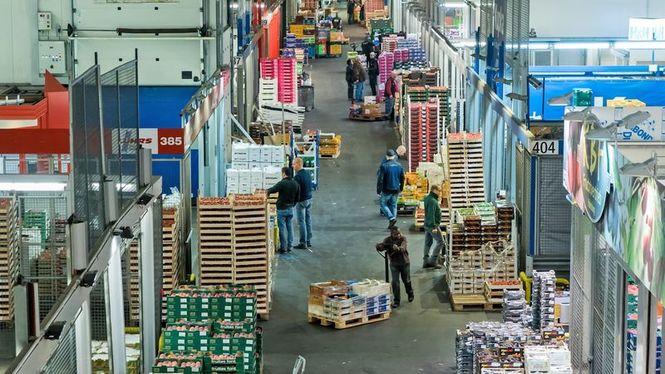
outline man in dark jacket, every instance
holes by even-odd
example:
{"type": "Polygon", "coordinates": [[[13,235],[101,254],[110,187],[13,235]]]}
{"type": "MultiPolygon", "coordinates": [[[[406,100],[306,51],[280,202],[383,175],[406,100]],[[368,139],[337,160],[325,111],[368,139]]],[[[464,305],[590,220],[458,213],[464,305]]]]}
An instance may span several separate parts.
{"type": "Polygon", "coordinates": [[[374,44],[371,37],[369,33],[367,33],[366,36],[365,40],[362,42],[361,47],[363,53],[366,57],[368,61],[370,57],[370,53],[374,50],[374,44]]]}
{"type": "Polygon", "coordinates": [[[394,150],[388,149],[386,156],[386,162],[381,164],[378,172],[377,185],[377,192],[380,196],[380,205],[383,212],[389,221],[389,228],[393,227],[397,222],[397,201],[399,193],[403,190],[405,177],[403,168],[397,160],[397,156],[394,150]]]}
{"type": "Polygon", "coordinates": [[[424,200],[425,219],[424,226],[426,235],[423,259],[423,268],[441,268],[441,266],[437,264],[437,260],[443,245],[443,236],[440,228],[441,220],[441,210],[439,201],[440,189],[436,184],[431,187],[430,193],[424,200]],[[432,250],[432,244],[435,242],[434,248],[432,250]]]}
{"type": "Polygon", "coordinates": [[[407,239],[402,235],[397,227],[392,227],[390,235],[384,239],[382,243],[376,243],[376,251],[385,251],[390,260],[391,280],[394,300],[391,307],[396,308],[400,306],[401,296],[399,278],[401,277],[405,287],[409,303],[415,299],[410,277],[410,262],[407,247],[407,239]]]}
{"type": "Polygon", "coordinates": [[[311,214],[310,212],[312,204],[312,177],[310,173],[304,169],[304,163],[301,157],[293,160],[293,166],[296,173],[294,180],[298,183],[300,190],[298,201],[296,205],[296,216],[298,221],[299,227],[300,240],[298,245],[293,248],[299,249],[306,249],[311,248],[312,231],[311,214]]]}
{"type": "Polygon", "coordinates": [[[346,72],[345,79],[346,77],[347,87],[347,94],[348,100],[353,100],[354,98],[354,73],[352,61],[351,59],[347,59],[346,72]]]}
{"type": "Polygon", "coordinates": [[[348,0],[347,3],[347,10],[348,20],[348,24],[352,24],[354,23],[353,19],[354,15],[355,1],[351,0],[348,0]]]}
{"type": "Polygon", "coordinates": [[[297,182],[291,177],[292,173],[289,167],[282,167],[282,175],[283,179],[272,187],[267,190],[267,194],[279,193],[276,206],[280,240],[280,246],[279,253],[292,252],[291,248],[293,241],[293,230],[292,226],[293,208],[296,204],[300,196],[300,188],[297,182]]]}
{"type": "Polygon", "coordinates": [[[377,80],[379,73],[379,65],[376,56],[375,52],[371,52],[370,57],[368,61],[368,70],[369,82],[373,96],[377,96],[377,80]]]}

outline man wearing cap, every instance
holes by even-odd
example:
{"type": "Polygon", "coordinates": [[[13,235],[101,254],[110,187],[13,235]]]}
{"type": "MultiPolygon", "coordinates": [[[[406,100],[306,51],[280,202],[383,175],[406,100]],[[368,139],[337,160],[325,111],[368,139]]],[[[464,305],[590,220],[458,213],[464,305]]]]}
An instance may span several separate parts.
{"type": "Polygon", "coordinates": [[[378,62],[376,58],[376,52],[370,52],[370,57],[368,61],[368,70],[369,82],[373,96],[377,96],[377,80],[379,73],[379,66],[378,62]]]}
{"type": "Polygon", "coordinates": [[[409,303],[415,299],[410,277],[410,262],[407,247],[407,240],[396,226],[391,227],[390,236],[386,237],[382,242],[376,244],[376,250],[381,252],[385,251],[390,260],[391,280],[394,300],[393,301],[392,308],[397,308],[400,304],[401,299],[400,284],[400,275],[405,287],[409,303]]]}
{"type": "Polygon", "coordinates": [[[397,201],[399,193],[403,190],[405,178],[404,170],[401,165],[397,160],[397,155],[394,150],[389,149],[386,154],[386,161],[382,163],[378,171],[377,186],[377,193],[380,197],[380,206],[383,213],[389,221],[389,228],[392,228],[397,223],[397,201]]]}

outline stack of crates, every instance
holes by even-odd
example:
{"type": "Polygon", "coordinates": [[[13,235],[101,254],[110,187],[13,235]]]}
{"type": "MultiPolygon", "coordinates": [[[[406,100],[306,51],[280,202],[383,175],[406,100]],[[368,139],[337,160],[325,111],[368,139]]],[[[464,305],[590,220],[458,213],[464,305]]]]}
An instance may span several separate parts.
{"type": "Polygon", "coordinates": [[[278,100],[283,103],[288,104],[292,104],[297,103],[298,96],[297,93],[297,87],[296,58],[278,58],[278,100]]]}
{"type": "MultiPolygon", "coordinates": [[[[167,324],[163,333],[164,341],[162,349],[163,355],[156,361],[156,366],[165,366],[161,360],[183,360],[177,355],[199,353],[196,359],[201,359],[200,371],[191,371],[204,373],[221,372],[255,374],[260,372],[260,360],[262,345],[260,332],[256,330],[257,302],[255,289],[238,286],[231,286],[226,288],[209,287],[205,288],[178,288],[167,296],[167,324]],[[231,360],[237,357],[237,363],[231,360]],[[173,353],[176,357],[168,357],[173,353]]],[[[187,362],[191,361],[192,357],[187,356],[187,362]]]]}

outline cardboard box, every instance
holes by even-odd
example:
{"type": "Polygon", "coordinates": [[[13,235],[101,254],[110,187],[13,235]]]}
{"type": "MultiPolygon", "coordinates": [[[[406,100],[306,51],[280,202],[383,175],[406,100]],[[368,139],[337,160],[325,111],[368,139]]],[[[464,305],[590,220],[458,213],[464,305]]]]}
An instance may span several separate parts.
{"type": "Polygon", "coordinates": [[[245,143],[233,143],[232,146],[232,162],[245,162],[249,161],[249,144],[245,143]]]}
{"type": "Polygon", "coordinates": [[[268,145],[264,145],[262,146],[261,147],[261,153],[260,162],[265,163],[272,163],[273,151],[273,146],[268,145]]]}
{"type": "Polygon", "coordinates": [[[257,145],[251,144],[248,149],[248,160],[250,163],[253,162],[257,162],[257,163],[261,161],[261,146],[257,145]]]}

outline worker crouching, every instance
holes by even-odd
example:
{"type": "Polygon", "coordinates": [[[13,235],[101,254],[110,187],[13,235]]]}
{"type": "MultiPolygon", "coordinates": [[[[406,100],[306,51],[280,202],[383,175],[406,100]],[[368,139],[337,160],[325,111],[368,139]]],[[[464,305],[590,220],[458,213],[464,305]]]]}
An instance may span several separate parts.
{"type": "Polygon", "coordinates": [[[407,241],[400,231],[397,227],[392,227],[389,236],[384,239],[382,243],[377,243],[375,248],[379,251],[385,251],[390,259],[391,279],[394,300],[392,305],[393,309],[399,307],[401,299],[400,282],[400,275],[405,287],[409,302],[414,301],[414,293],[410,277],[410,262],[407,247],[407,241]]]}

